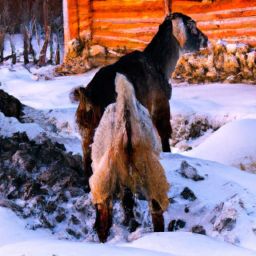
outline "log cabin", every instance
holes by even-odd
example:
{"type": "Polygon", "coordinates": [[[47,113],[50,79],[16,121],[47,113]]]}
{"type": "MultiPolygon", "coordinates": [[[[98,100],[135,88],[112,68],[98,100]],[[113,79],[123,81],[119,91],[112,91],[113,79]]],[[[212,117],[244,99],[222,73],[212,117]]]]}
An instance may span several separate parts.
{"type": "Polygon", "coordinates": [[[150,41],[157,30],[164,17],[169,11],[176,12],[181,12],[190,16],[197,22],[199,28],[212,40],[224,39],[229,42],[244,42],[256,46],[256,0],[63,0],[64,19],[65,43],[75,38],[85,37],[89,39],[92,45],[101,45],[109,49],[123,51],[130,51],[136,49],[143,49],[150,41]]]}

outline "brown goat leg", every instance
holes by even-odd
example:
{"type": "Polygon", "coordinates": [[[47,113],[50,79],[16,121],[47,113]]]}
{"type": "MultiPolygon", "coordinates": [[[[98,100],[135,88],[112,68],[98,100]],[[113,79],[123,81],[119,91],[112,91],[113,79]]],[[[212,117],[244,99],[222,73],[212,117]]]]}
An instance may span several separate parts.
{"type": "Polygon", "coordinates": [[[124,212],[124,218],[123,225],[128,226],[129,226],[129,230],[130,232],[134,232],[140,224],[135,220],[134,212],[133,211],[135,204],[134,197],[130,189],[129,188],[125,188],[124,190],[124,194],[122,200],[122,204],[124,212]]]}
{"type": "Polygon", "coordinates": [[[86,192],[90,192],[89,180],[92,174],[92,168],[91,163],[92,165],[91,155],[91,151],[87,152],[89,153],[84,154],[83,158],[83,162],[85,177],[85,182],[86,192]]]}
{"type": "Polygon", "coordinates": [[[152,210],[151,208],[152,214],[152,220],[153,224],[154,232],[164,232],[164,223],[163,212],[159,204],[153,199],[152,202],[152,210]]]}
{"type": "Polygon", "coordinates": [[[126,188],[124,190],[124,194],[122,198],[122,204],[124,212],[124,219],[123,224],[126,226],[128,226],[131,219],[135,217],[134,216],[133,210],[135,202],[133,196],[133,195],[130,189],[126,188]]]}
{"type": "Polygon", "coordinates": [[[171,152],[170,146],[169,143],[169,138],[161,138],[162,146],[163,153],[164,152],[171,152]]]}
{"type": "MultiPolygon", "coordinates": [[[[84,168],[85,180],[86,191],[89,192],[90,192],[89,180],[93,172],[92,173],[92,168],[91,163],[92,165],[91,153],[91,149],[89,145],[92,143],[92,138],[88,138],[93,136],[89,136],[85,138],[83,138],[82,146],[83,150],[83,164],[84,168]]],[[[90,133],[87,134],[90,135],[90,133]]]]}
{"type": "Polygon", "coordinates": [[[98,235],[100,242],[104,243],[109,235],[109,231],[112,225],[112,207],[107,203],[103,203],[101,204],[97,204],[96,207],[96,219],[94,227],[98,235]]]}
{"type": "Polygon", "coordinates": [[[158,123],[157,129],[160,137],[161,138],[162,148],[163,152],[171,152],[170,144],[169,143],[169,139],[171,138],[172,130],[170,122],[170,120],[161,120],[161,124],[158,123]]]}
{"type": "Polygon", "coordinates": [[[163,152],[171,152],[169,141],[169,138],[170,140],[172,134],[172,130],[170,122],[170,109],[167,105],[165,113],[160,113],[156,112],[152,117],[152,120],[156,128],[161,139],[162,147],[163,152]]]}

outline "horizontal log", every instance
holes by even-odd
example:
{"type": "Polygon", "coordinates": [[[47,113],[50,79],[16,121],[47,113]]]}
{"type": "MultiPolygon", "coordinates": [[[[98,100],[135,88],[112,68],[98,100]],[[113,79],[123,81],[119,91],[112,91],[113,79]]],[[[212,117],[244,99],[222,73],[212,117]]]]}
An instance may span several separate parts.
{"type": "Polygon", "coordinates": [[[255,7],[255,0],[231,0],[233,1],[227,0],[218,1],[211,3],[205,3],[193,1],[181,1],[173,0],[172,7],[173,12],[181,12],[189,14],[194,13],[192,14],[199,13],[206,13],[210,11],[216,11],[233,9],[240,8],[255,7]]]}
{"type": "Polygon", "coordinates": [[[238,18],[245,17],[256,16],[256,7],[251,7],[253,8],[242,8],[229,10],[225,11],[211,12],[199,14],[191,14],[191,17],[198,22],[203,21],[216,20],[220,20],[230,18],[238,18]]]}
{"type": "Polygon", "coordinates": [[[215,20],[203,21],[197,22],[198,27],[205,31],[213,29],[228,29],[239,28],[252,27],[254,23],[255,25],[256,23],[256,17],[243,17],[239,18],[235,18],[220,20],[215,20]]]}
{"type": "Polygon", "coordinates": [[[160,23],[129,23],[121,24],[109,22],[99,22],[94,20],[92,25],[93,27],[93,29],[112,30],[118,30],[129,29],[150,30],[154,30],[154,28],[157,32],[159,24],[160,23]]]}
{"type": "Polygon", "coordinates": [[[138,10],[136,11],[129,11],[117,12],[112,9],[112,6],[108,11],[104,12],[100,11],[95,11],[93,14],[93,19],[103,19],[120,18],[124,20],[129,19],[135,18],[136,19],[151,19],[153,18],[164,19],[164,14],[163,10],[146,10],[142,12],[138,10]]]}
{"type": "Polygon", "coordinates": [[[121,29],[117,28],[115,29],[111,29],[93,28],[93,30],[94,32],[99,31],[97,32],[106,33],[113,33],[113,35],[117,33],[120,34],[130,34],[132,36],[148,34],[149,35],[155,35],[157,33],[158,29],[157,27],[147,27],[143,28],[138,27],[134,28],[125,28],[121,29]]]}
{"type": "Polygon", "coordinates": [[[121,18],[95,18],[94,17],[93,22],[103,22],[107,23],[122,24],[130,24],[145,23],[149,24],[152,23],[156,23],[160,24],[163,20],[163,18],[135,18],[125,19],[125,20],[121,18]]]}
{"type": "Polygon", "coordinates": [[[173,4],[177,4],[178,1],[178,3],[181,2],[200,2],[201,4],[202,0],[172,0],[172,1],[173,4]]]}
{"type": "MultiPolygon", "coordinates": [[[[223,38],[223,40],[227,41],[229,43],[242,43],[240,42],[248,44],[254,47],[256,47],[256,37],[252,37],[248,38],[248,37],[243,38],[237,37],[231,37],[227,38],[223,38]]],[[[219,40],[220,39],[214,39],[208,38],[211,40],[209,41],[215,42],[219,40]]]]}
{"type": "Polygon", "coordinates": [[[208,37],[215,38],[219,38],[235,36],[240,37],[238,36],[245,37],[256,36],[256,28],[244,28],[240,29],[228,29],[222,30],[224,29],[214,30],[208,30],[206,33],[208,37]]]}
{"type": "Polygon", "coordinates": [[[108,48],[116,50],[117,49],[124,49],[133,50],[137,49],[140,50],[145,48],[148,43],[148,41],[144,41],[136,39],[132,39],[124,37],[121,38],[120,36],[119,38],[108,36],[98,36],[94,35],[92,43],[95,44],[99,44],[108,48]]]}
{"type": "Polygon", "coordinates": [[[93,37],[101,37],[105,38],[108,37],[112,39],[110,40],[117,40],[120,38],[127,38],[129,41],[132,40],[145,42],[145,43],[150,42],[150,40],[154,37],[155,33],[153,32],[146,32],[134,33],[130,33],[127,31],[99,31],[95,30],[93,34],[93,37]]]}
{"type": "Polygon", "coordinates": [[[126,1],[122,0],[118,1],[114,0],[100,1],[94,0],[92,4],[93,11],[109,11],[111,5],[111,10],[120,12],[124,11],[151,10],[163,10],[164,12],[164,1],[154,0],[145,0],[143,1],[137,0],[130,1],[126,1]]]}
{"type": "Polygon", "coordinates": [[[86,30],[90,30],[90,23],[87,22],[89,21],[83,21],[85,22],[81,22],[79,27],[80,31],[80,33],[85,31],[86,30]]]}
{"type": "Polygon", "coordinates": [[[78,5],[79,9],[83,8],[81,9],[86,8],[84,9],[89,9],[90,5],[90,0],[78,0],[78,5]]]}
{"type": "Polygon", "coordinates": [[[195,13],[195,9],[198,7],[201,8],[206,5],[207,7],[208,5],[209,4],[205,4],[201,2],[191,1],[173,1],[172,4],[172,12],[179,12],[188,14],[191,13],[195,13]]]}

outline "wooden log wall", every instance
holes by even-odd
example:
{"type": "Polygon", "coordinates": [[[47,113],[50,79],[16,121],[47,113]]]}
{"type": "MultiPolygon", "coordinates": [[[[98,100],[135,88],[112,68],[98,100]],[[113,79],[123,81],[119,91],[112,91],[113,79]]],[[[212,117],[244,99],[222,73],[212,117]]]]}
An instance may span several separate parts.
{"type": "Polygon", "coordinates": [[[196,21],[199,28],[206,33],[210,40],[214,40],[223,39],[229,42],[241,42],[248,43],[256,47],[256,0],[217,0],[212,2],[210,1],[196,1],[172,0],[172,8],[173,12],[181,12],[186,14],[192,17],[196,21]]]}
{"type": "Polygon", "coordinates": [[[181,12],[190,16],[197,21],[198,27],[208,35],[209,39],[213,40],[224,39],[230,42],[244,42],[256,46],[256,0],[171,0],[72,0],[63,0],[64,17],[65,39],[66,44],[70,39],[87,36],[91,39],[92,44],[99,44],[113,50],[119,50],[124,52],[136,49],[143,49],[150,41],[156,32],[159,25],[162,21],[170,8],[174,12],[181,12]]]}
{"type": "Polygon", "coordinates": [[[64,25],[64,29],[65,45],[69,41],[75,38],[77,38],[81,36],[91,37],[91,24],[92,20],[91,3],[93,1],[87,0],[63,0],[63,11],[64,25]]]}
{"type": "Polygon", "coordinates": [[[137,0],[132,1],[122,0],[118,1],[114,0],[107,0],[103,1],[99,0],[93,0],[93,24],[92,28],[93,34],[93,43],[103,45],[112,48],[142,49],[148,44],[156,32],[159,24],[162,22],[165,15],[165,10],[164,1],[154,0],[143,0],[145,1],[137,0]]]}
{"type": "Polygon", "coordinates": [[[163,20],[170,7],[170,0],[63,0],[65,36],[65,42],[82,35],[87,34],[91,34],[92,44],[99,44],[111,49],[123,51],[130,51],[136,49],[143,49],[150,41],[156,32],[159,25],[163,20]]]}

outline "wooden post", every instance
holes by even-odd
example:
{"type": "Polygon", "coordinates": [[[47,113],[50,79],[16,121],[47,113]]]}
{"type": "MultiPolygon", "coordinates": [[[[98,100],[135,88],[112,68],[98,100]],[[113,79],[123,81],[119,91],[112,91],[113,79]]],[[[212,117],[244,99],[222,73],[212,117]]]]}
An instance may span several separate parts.
{"type": "Polygon", "coordinates": [[[171,8],[172,2],[172,0],[164,0],[165,14],[165,16],[171,13],[171,9],[173,8],[171,8]]]}

